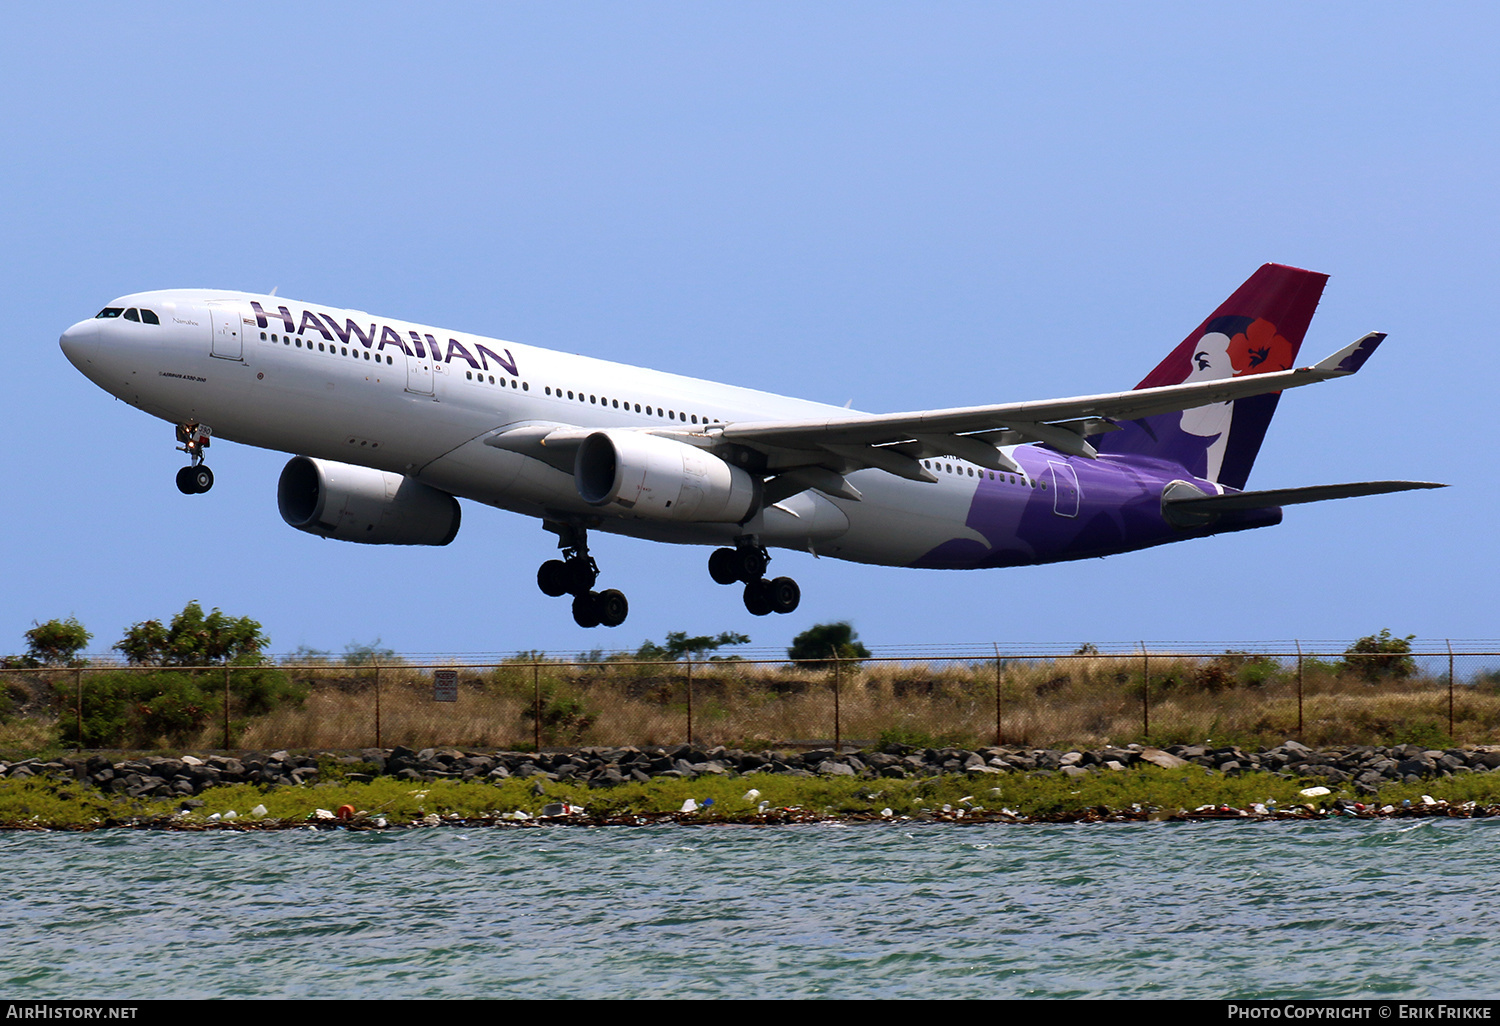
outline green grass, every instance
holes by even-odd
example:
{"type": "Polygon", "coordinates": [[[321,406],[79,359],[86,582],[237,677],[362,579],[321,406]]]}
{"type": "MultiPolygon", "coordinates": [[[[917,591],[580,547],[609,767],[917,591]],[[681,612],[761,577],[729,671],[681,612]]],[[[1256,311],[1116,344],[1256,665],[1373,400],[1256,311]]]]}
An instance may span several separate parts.
{"type": "Polygon", "coordinates": [[[333,811],[346,804],[357,809],[364,824],[380,817],[393,827],[419,822],[430,815],[467,820],[490,819],[520,811],[535,817],[547,803],[566,801],[584,807],[588,819],[600,821],[678,813],[686,799],[714,804],[682,818],[697,823],[756,821],[758,802],[768,802],[771,809],[796,808],[806,817],[879,817],[887,807],[897,816],[921,817],[944,807],[1005,810],[1040,819],[1086,815],[1092,810],[1139,810],[1167,815],[1208,805],[1247,808],[1256,803],[1326,806],[1341,797],[1396,805],[1428,795],[1455,805],[1471,801],[1481,806],[1500,805],[1500,774],[1468,774],[1410,785],[1389,784],[1374,801],[1334,787],[1330,795],[1308,800],[1297,792],[1317,781],[1289,781],[1271,774],[1220,775],[1194,767],[1173,770],[1145,767],[1078,778],[1024,775],[970,777],[949,775],[917,779],[796,778],[769,774],[631,783],[607,790],[549,782],[538,791],[534,782],[517,779],[496,783],[442,780],[420,785],[389,779],[270,789],[246,784],[211,788],[198,797],[203,805],[180,816],[181,799],[130,799],[100,792],[71,781],[0,779],[0,828],[82,829],[129,823],[205,825],[233,810],[240,825],[258,822],[250,810],[264,805],[265,819],[284,825],[305,822],[319,809],[333,811]]]}

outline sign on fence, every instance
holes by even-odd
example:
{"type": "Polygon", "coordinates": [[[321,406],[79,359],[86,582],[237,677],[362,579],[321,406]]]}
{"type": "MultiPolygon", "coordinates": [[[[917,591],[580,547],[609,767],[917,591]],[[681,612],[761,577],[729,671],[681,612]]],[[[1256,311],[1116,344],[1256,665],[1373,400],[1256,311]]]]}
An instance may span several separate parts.
{"type": "Polygon", "coordinates": [[[458,671],[453,669],[439,669],[434,671],[434,691],[433,700],[439,702],[456,702],[458,694],[458,671]]]}

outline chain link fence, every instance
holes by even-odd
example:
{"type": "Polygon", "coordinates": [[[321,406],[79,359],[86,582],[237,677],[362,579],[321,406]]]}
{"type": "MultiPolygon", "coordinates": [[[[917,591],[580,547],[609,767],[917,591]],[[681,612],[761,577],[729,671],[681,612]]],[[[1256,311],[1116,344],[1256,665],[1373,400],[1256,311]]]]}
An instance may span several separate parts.
{"type": "Polygon", "coordinates": [[[918,746],[1076,748],[1129,744],[1211,743],[1261,749],[1292,738],[1312,746],[1415,743],[1434,748],[1500,743],[1500,652],[1347,655],[1344,651],[1177,653],[1143,649],[1135,653],[1007,654],[980,657],[872,658],[790,663],[784,659],[645,662],[622,658],[587,661],[524,658],[486,663],[261,665],[190,668],[104,666],[0,671],[0,754],[26,754],[54,748],[237,750],[461,747],[529,750],[553,747],[694,744],[755,749],[848,744],[869,747],[897,741],[918,746]]]}

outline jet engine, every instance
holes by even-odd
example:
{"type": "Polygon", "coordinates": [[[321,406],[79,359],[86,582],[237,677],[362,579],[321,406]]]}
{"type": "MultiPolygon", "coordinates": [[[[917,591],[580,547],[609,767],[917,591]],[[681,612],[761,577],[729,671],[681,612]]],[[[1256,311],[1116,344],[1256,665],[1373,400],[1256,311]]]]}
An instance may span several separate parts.
{"type": "Polygon", "coordinates": [[[294,528],[324,537],[369,544],[448,545],[459,531],[461,516],[460,505],[453,496],[396,473],[299,456],[288,461],[279,478],[277,492],[278,508],[285,522],[294,528]]]}
{"type": "Polygon", "coordinates": [[[703,449],[668,438],[634,431],[600,431],[590,434],[581,444],[575,457],[574,478],[579,495],[592,506],[613,508],[604,511],[643,519],[700,522],[730,523],[743,521],[759,508],[761,487],[757,479],[703,449]]]}

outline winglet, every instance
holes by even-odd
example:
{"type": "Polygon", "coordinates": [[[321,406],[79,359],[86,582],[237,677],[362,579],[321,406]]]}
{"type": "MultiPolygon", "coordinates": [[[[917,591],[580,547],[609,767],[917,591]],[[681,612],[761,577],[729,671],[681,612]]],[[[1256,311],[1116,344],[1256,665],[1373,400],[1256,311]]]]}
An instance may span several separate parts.
{"type": "Polygon", "coordinates": [[[1312,369],[1332,375],[1348,375],[1358,371],[1386,337],[1386,333],[1371,332],[1315,365],[1312,369]]]}

